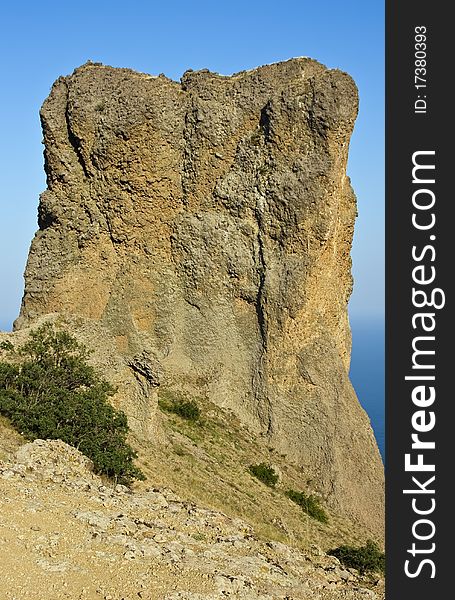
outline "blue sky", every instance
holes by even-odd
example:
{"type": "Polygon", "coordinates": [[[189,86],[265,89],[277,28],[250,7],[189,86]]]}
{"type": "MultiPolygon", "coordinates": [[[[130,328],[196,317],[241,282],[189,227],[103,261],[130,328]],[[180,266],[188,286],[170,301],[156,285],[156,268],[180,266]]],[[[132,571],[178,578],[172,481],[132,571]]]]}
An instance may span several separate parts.
{"type": "Polygon", "coordinates": [[[0,47],[2,82],[0,101],[0,121],[2,136],[0,159],[2,178],[0,190],[0,328],[8,330],[18,313],[23,286],[22,275],[30,242],[36,229],[36,212],[39,193],[45,189],[39,116],[39,108],[57,77],[68,74],[87,59],[155,74],[163,73],[177,80],[187,68],[205,68],[226,74],[297,56],[310,56],[331,67],[348,71],[354,78],[360,90],[360,112],[351,145],[349,171],[358,199],[359,211],[353,252],[355,291],[349,308],[353,319],[383,319],[384,151],[384,96],[383,1],[348,0],[272,2],[264,1],[197,2],[109,1],[68,3],[43,0],[39,2],[2,2],[0,47]]]}

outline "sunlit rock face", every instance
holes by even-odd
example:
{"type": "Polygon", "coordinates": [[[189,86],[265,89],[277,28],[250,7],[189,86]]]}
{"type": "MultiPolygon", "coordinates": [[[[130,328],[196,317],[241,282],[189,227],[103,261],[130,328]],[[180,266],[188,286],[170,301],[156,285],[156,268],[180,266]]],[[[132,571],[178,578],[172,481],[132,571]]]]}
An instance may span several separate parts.
{"type": "Polygon", "coordinates": [[[255,434],[302,467],[302,481],[315,481],[324,499],[334,509],[357,520],[380,536],[383,519],[383,467],[369,422],[357,399],[348,378],[351,342],[346,306],[352,289],[350,251],[357,205],[346,171],[349,141],[358,109],[357,89],[350,76],[303,57],[226,77],[206,71],[187,71],[180,82],[90,63],[57,80],[42,108],[47,186],[39,205],[39,230],[32,243],[26,273],[26,287],[17,329],[23,328],[51,312],[67,317],[106,353],[106,372],[115,371],[119,403],[130,416],[133,429],[141,437],[159,436],[157,390],[161,385],[193,397],[202,396],[233,412],[255,434]]]}

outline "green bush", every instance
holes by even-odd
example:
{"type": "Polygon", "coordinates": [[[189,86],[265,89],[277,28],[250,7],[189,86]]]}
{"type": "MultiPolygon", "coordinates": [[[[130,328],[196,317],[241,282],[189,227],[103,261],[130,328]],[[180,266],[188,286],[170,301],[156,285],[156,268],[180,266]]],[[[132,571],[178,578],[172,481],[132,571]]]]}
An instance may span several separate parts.
{"type": "Polygon", "coordinates": [[[194,422],[199,421],[201,414],[201,412],[197,404],[194,400],[188,400],[180,396],[169,390],[161,390],[159,397],[159,405],[162,410],[175,414],[186,420],[194,422]]]}
{"type": "Polygon", "coordinates": [[[9,418],[14,427],[30,439],[59,439],[77,448],[93,461],[96,472],[107,476],[117,482],[128,485],[135,479],[145,479],[143,474],[132,462],[137,456],[133,449],[126,443],[126,437],[129,430],[126,415],[109,404],[108,399],[115,391],[110,384],[99,377],[92,366],[87,364],[88,350],[66,331],[58,331],[49,323],[30,333],[30,339],[17,351],[9,347],[10,362],[0,362],[0,413],[9,418]]]}
{"type": "Polygon", "coordinates": [[[192,401],[184,401],[176,402],[171,408],[171,412],[172,412],[187,420],[192,421],[197,421],[200,416],[200,410],[198,406],[195,401],[191,400],[192,401]]]}
{"type": "Polygon", "coordinates": [[[301,507],[303,511],[313,518],[323,523],[328,523],[328,517],[324,509],[320,505],[320,501],[316,496],[312,495],[307,495],[303,492],[299,492],[291,489],[285,492],[290,499],[301,507]]]}
{"type": "Polygon", "coordinates": [[[372,540],[368,540],[365,546],[361,547],[356,547],[344,545],[329,551],[328,554],[335,556],[344,566],[357,569],[362,574],[369,572],[379,572],[384,573],[385,569],[385,555],[372,540]]]}
{"type": "Polygon", "coordinates": [[[261,463],[256,465],[250,465],[248,469],[251,474],[262,482],[270,487],[275,487],[275,486],[279,479],[278,475],[273,468],[265,463],[261,463]]]}

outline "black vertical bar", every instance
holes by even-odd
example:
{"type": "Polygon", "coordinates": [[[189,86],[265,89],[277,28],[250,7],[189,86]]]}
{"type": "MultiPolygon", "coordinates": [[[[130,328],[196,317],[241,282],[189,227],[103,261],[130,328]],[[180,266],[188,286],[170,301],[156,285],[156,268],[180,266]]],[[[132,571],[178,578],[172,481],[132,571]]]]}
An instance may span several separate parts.
{"type": "Polygon", "coordinates": [[[452,158],[455,154],[453,132],[453,102],[451,98],[454,27],[449,15],[450,3],[415,0],[387,0],[386,8],[386,351],[386,600],[444,599],[451,596],[454,524],[452,481],[455,442],[454,393],[450,375],[455,372],[455,364],[452,339],[455,332],[453,316],[452,288],[455,233],[455,195],[452,189],[452,158]],[[435,443],[435,449],[419,447],[420,442],[435,443]],[[416,163],[430,168],[417,168],[413,174],[413,156],[416,163]],[[427,470],[416,471],[419,459],[427,470]],[[408,453],[410,465],[406,471],[405,457],[408,453]],[[433,387],[436,399],[431,400],[433,387]]]}

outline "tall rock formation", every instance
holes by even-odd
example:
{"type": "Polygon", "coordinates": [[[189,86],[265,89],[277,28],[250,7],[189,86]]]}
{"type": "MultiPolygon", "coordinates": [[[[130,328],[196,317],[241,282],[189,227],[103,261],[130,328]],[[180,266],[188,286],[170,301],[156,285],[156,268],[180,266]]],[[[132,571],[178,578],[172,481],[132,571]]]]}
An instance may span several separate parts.
{"type": "Polygon", "coordinates": [[[159,421],[155,408],[158,385],[194,397],[203,396],[237,414],[243,423],[302,468],[303,479],[315,479],[329,505],[378,532],[383,524],[383,468],[368,419],[359,405],[348,378],[351,341],[346,307],[352,288],[350,253],[356,209],[355,199],[346,170],[349,141],[357,112],[357,91],[350,76],[303,57],[226,77],[206,71],[186,72],[180,83],[131,71],[88,63],[55,83],[41,110],[48,189],[42,194],[39,209],[39,230],[32,244],[26,272],[26,286],[18,329],[51,312],[70,316],[94,331],[103,331],[110,351],[135,376],[136,392],[131,385],[119,391],[140,435],[147,435],[147,421],[159,421]]]}

